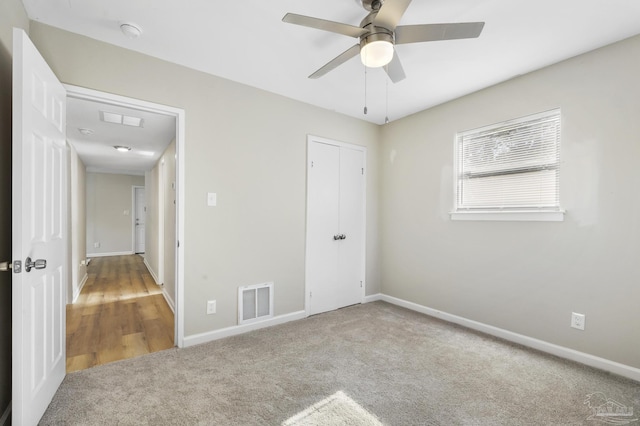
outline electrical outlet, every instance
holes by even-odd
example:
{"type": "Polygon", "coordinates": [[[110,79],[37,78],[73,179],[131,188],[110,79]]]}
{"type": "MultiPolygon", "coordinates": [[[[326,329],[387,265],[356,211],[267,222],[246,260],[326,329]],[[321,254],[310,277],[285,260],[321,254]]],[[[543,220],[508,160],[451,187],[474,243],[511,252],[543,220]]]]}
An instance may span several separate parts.
{"type": "Polygon", "coordinates": [[[207,302],[207,313],[208,315],[217,313],[216,312],[216,302],[215,300],[211,300],[207,302]]]}
{"type": "Polygon", "coordinates": [[[585,329],[585,316],[586,315],[573,312],[572,311],[571,322],[571,327],[576,329],[583,330],[585,329]]]}
{"type": "Polygon", "coordinates": [[[94,248],[100,248],[100,242],[95,242],[94,244],[94,248]]]}

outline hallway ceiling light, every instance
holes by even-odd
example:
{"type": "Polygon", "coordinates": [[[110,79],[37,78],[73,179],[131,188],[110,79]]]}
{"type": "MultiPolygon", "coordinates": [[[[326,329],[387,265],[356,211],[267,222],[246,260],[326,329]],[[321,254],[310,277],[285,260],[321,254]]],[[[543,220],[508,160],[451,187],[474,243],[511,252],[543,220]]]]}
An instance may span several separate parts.
{"type": "Polygon", "coordinates": [[[126,146],[121,146],[117,145],[113,147],[120,152],[127,152],[131,151],[131,148],[126,146]]]}

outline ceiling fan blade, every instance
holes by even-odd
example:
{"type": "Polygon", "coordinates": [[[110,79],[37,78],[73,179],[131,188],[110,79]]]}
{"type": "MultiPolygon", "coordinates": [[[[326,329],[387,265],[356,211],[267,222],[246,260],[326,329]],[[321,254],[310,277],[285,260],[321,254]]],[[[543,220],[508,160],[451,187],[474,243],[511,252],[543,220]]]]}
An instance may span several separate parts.
{"type": "Polygon", "coordinates": [[[396,28],[407,8],[411,2],[411,0],[386,0],[378,12],[373,22],[374,26],[385,28],[392,31],[396,28]]]}
{"type": "Polygon", "coordinates": [[[282,19],[283,22],[314,28],[357,38],[366,33],[367,31],[362,28],[342,23],[301,15],[291,13],[287,13],[282,19]]]}
{"type": "Polygon", "coordinates": [[[484,22],[471,22],[467,23],[430,24],[418,25],[399,26],[395,30],[395,43],[398,44],[458,39],[475,38],[479,36],[484,26],[484,22]]]}
{"type": "Polygon", "coordinates": [[[310,79],[316,79],[324,75],[337,67],[353,57],[359,54],[360,50],[360,45],[356,44],[342,53],[309,76],[310,79]]]}
{"type": "Polygon", "coordinates": [[[387,74],[393,83],[396,83],[406,78],[406,76],[399,58],[397,53],[398,52],[394,51],[394,55],[391,62],[384,67],[387,74]]]}

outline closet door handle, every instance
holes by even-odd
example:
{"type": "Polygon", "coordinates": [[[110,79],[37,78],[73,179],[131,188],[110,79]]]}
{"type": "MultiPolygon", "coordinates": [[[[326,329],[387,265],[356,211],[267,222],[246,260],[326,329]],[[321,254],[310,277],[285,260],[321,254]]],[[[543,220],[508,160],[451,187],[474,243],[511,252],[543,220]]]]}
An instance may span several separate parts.
{"type": "Polygon", "coordinates": [[[341,241],[342,240],[346,239],[346,235],[345,234],[341,234],[340,237],[341,241]]]}
{"type": "Polygon", "coordinates": [[[333,236],[334,241],[335,240],[339,240],[341,239],[341,235],[337,234],[333,236]]]}

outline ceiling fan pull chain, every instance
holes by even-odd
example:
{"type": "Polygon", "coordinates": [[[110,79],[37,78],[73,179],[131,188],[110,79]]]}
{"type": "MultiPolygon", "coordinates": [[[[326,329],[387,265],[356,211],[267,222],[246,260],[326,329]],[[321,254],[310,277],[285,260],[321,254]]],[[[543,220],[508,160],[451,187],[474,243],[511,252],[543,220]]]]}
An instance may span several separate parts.
{"type": "MultiPolygon", "coordinates": [[[[384,123],[387,124],[389,123],[388,112],[388,102],[389,98],[388,89],[388,78],[385,78],[385,93],[386,97],[385,104],[385,119],[384,123]]],[[[387,74],[388,72],[388,64],[387,67],[387,74]]]]}
{"type": "Polygon", "coordinates": [[[367,106],[367,68],[365,65],[364,70],[364,114],[366,115],[368,111],[367,106]]]}

